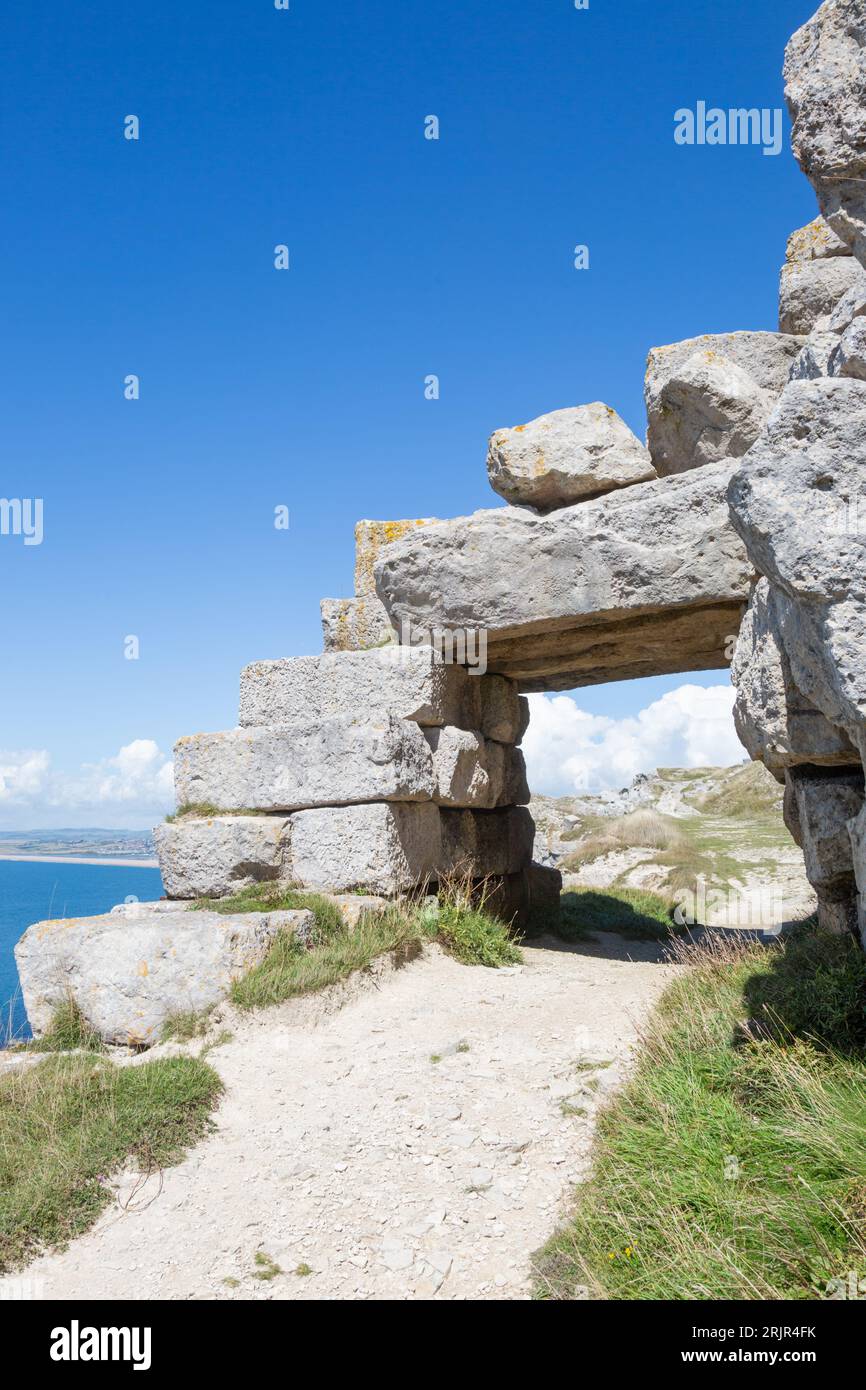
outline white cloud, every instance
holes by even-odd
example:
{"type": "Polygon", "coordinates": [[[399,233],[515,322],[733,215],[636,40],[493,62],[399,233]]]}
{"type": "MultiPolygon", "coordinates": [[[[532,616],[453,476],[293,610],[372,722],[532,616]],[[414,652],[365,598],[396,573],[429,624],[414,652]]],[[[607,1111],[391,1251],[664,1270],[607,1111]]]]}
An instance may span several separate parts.
{"type": "Polygon", "coordinates": [[[47,750],[0,751],[0,814],[5,828],[14,829],[99,825],[111,828],[144,828],[160,819],[173,803],[173,764],[153,740],[137,739],[121,748],[116,755],[91,764],[84,764],[74,773],[53,770],[47,750]]]}
{"type": "Polygon", "coordinates": [[[724,766],[738,763],[747,756],[735,732],[732,709],[735,691],[728,684],[704,688],[687,683],[661,697],[633,717],[616,718],[587,714],[570,695],[530,695],[531,720],[523,745],[531,790],[539,794],[560,795],[626,787],[639,772],[652,772],[659,766],[690,767],[706,765],[724,766]]]}

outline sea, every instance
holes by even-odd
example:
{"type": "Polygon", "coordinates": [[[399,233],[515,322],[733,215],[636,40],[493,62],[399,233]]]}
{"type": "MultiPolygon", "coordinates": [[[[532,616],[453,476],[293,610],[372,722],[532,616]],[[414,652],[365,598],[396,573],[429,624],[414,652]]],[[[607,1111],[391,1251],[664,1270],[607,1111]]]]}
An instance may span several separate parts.
{"type": "Polygon", "coordinates": [[[164,892],[159,870],[153,866],[97,865],[80,862],[48,863],[37,861],[0,860],[0,1047],[12,1039],[23,1040],[31,1036],[22,1001],[13,952],[14,945],[30,924],[41,920],[95,915],[107,912],[115,905],[131,899],[146,901],[158,899],[164,892]]]}

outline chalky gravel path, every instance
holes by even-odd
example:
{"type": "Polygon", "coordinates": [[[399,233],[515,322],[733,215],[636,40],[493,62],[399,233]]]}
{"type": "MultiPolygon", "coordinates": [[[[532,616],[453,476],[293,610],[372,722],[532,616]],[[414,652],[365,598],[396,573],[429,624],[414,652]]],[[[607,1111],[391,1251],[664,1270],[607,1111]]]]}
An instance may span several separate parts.
{"type": "Polygon", "coordinates": [[[95,1226],[63,1252],[40,1257],[24,1273],[47,1299],[518,1299],[530,1296],[532,1256],[566,1214],[574,1185],[586,1174],[595,1112],[626,1073],[639,1027],[674,971],[657,946],[607,937],[570,947],[547,942],[526,949],[524,965],[498,970],[462,966],[433,947],[401,970],[381,961],[370,973],[321,996],[246,1016],[224,1006],[218,1025],[233,1036],[207,1055],[226,1085],[212,1132],[181,1164],[143,1182],[130,1172],[114,1182],[114,1201],[95,1226]]]}

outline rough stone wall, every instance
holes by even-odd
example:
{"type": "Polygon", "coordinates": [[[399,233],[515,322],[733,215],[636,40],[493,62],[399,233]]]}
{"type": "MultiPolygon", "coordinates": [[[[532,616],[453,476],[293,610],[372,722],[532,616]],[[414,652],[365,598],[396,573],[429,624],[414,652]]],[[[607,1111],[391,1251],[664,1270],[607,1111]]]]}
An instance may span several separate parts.
{"type": "Polygon", "coordinates": [[[789,43],[785,63],[786,94],[792,118],[794,152],[814,186],[824,217],[791,238],[779,296],[783,321],[810,335],[790,379],[763,431],[729,482],[731,519],[758,574],[735,661],[738,729],[753,756],[760,756],[786,785],[786,820],[805,857],[824,923],[839,930],[858,929],[866,946],[863,769],[866,741],[866,276],[866,24],[862,0],[828,0],[789,43]]]}

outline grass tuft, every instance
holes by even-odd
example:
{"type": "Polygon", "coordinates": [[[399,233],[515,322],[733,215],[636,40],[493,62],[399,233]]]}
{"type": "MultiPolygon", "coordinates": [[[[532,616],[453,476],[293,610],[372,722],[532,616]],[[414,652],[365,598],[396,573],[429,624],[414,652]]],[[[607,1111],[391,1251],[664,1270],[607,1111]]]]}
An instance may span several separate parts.
{"type": "Polygon", "coordinates": [[[162,1059],[138,1066],[118,1067],[102,1058],[78,1056],[50,1058],[0,1077],[0,1272],[8,1271],[32,1257],[43,1247],[62,1245],[88,1228],[112,1198],[107,1179],[131,1159],[145,1172],[174,1163],[209,1128],[209,1116],[222,1087],[211,1067],[190,1058],[162,1059]]]}
{"type": "Polygon", "coordinates": [[[76,1002],[72,999],[55,1010],[47,1031],[39,1037],[17,1046],[11,1050],[43,1053],[70,1052],[80,1050],[100,1053],[105,1050],[101,1037],[85,1020],[76,1002]]]}
{"type": "Polygon", "coordinates": [[[674,947],[692,965],[666,991],[650,1023],[636,1074],[600,1117],[592,1176],[579,1190],[572,1219],[538,1258],[537,1296],[568,1301],[584,1286],[592,1297],[631,1300],[799,1300],[826,1297],[832,1281],[866,1266],[866,1146],[866,1062],[862,1048],[866,984],[866,964],[853,939],[830,937],[809,926],[772,948],[718,934],[699,947],[674,947]],[[759,1029],[753,1042],[742,1024],[755,1013],[774,1022],[775,1037],[759,1029]]]}

